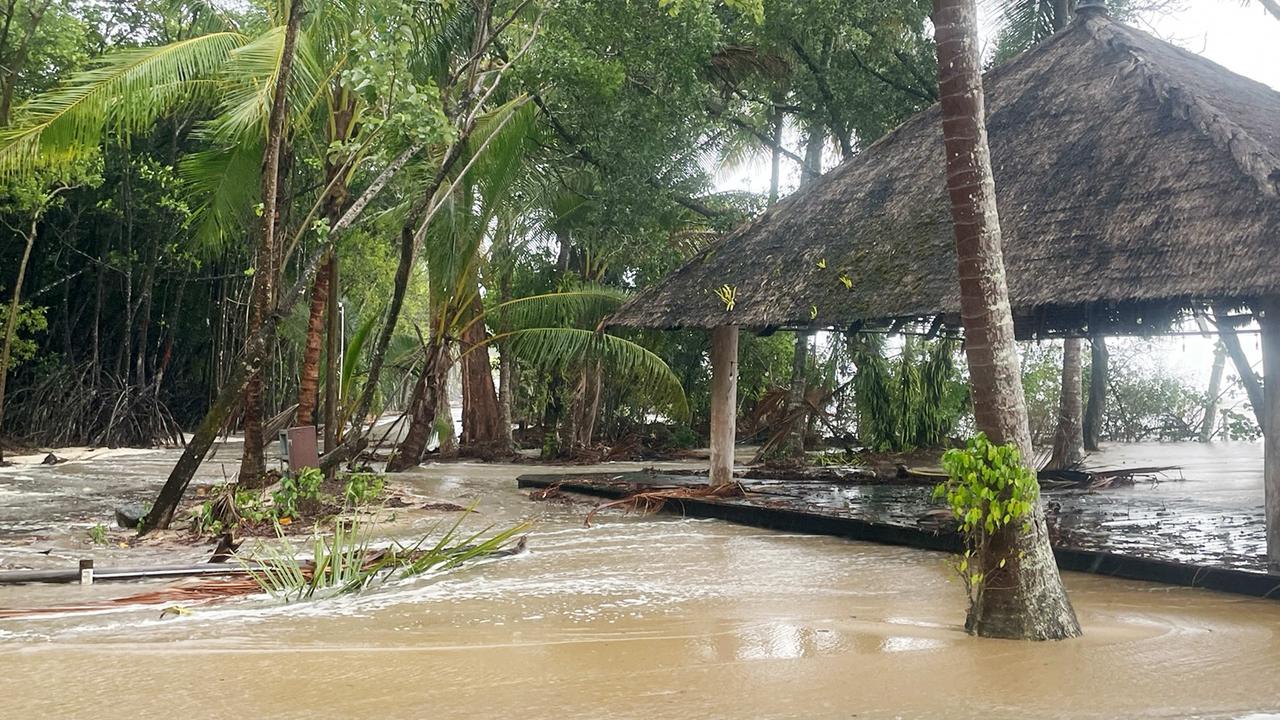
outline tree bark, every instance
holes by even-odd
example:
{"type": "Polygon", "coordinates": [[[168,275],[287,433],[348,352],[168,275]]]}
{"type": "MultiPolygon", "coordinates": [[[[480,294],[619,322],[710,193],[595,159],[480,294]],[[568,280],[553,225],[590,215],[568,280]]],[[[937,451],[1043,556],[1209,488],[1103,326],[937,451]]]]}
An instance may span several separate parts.
{"type": "MultiPolygon", "coordinates": [[[[933,16],[938,58],[943,132],[946,149],[948,189],[955,231],[961,304],[976,424],[995,444],[1016,444],[1025,462],[1033,457],[1002,255],[1002,242],[985,123],[975,0],[935,0],[933,16]]],[[[1065,593],[1048,538],[1042,505],[1037,501],[1026,525],[1011,524],[989,542],[989,557],[982,558],[985,589],[970,606],[965,628],[978,636],[1027,639],[1060,639],[1080,635],[1080,627],[1065,593]],[[996,557],[1006,563],[998,568],[996,557]]]]}
{"type": "Polygon", "coordinates": [[[1081,342],[1080,338],[1069,338],[1064,341],[1063,367],[1062,371],[1059,414],[1051,459],[1048,467],[1054,469],[1063,469],[1075,467],[1084,459],[1082,410],[1083,404],[1081,342]]]}
{"type": "Polygon", "coordinates": [[[344,360],[342,339],[343,327],[339,297],[341,286],[339,280],[339,260],[335,249],[326,268],[329,279],[329,287],[326,317],[327,323],[325,335],[326,346],[324,424],[324,450],[329,452],[335,449],[340,439],[342,431],[340,425],[340,368],[344,360]]]}
{"type": "Polygon", "coordinates": [[[1216,305],[1214,311],[1215,315],[1214,319],[1219,331],[1219,336],[1239,375],[1260,428],[1265,428],[1266,417],[1264,410],[1265,401],[1262,383],[1260,381],[1241,345],[1237,332],[1229,316],[1230,309],[1223,305],[1216,305]]]}
{"type": "Polygon", "coordinates": [[[471,302],[467,320],[469,324],[461,338],[461,352],[465,353],[461,360],[462,392],[462,441],[464,445],[483,444],[492,445],[501,439],[501,415],[495,386],[492,375],[492,367],[487,345],[483,345],[488,337],[484,320],[470,322],[484,313],[482,302],[477,291],[471,302]]]}
{"type": "Polygon", "coordinates": [[[435,429],[437,415],[440,404],[440,392],[444,384],[440,376],[448,371],[443,346],[435,336],[428,341],[424,364],[411,394],[409,409],[410,424],[405,436],[385,468],[388,473],[403,472],[420,464],[435,429]]]}
{"type": "Polygon", "coordinates": [[[320,360],[324,336],[325,312],[328,306],[330,270],[335,256],[331,253],[318,274],[313,285],[309,307],[308,326],[300,370],[297,418],[298,425],[314,425],[319,393],[320,360]]]}
{"type": "Polygon", "coordinates": [[[1100,441],[1102,425],[1105,414],[1106,400],[1109,371],[1109,356],[1104,335],[1097,334],[1091,337],[1091,371],[1087,406],[1083,423],[1083,435],[1084,449],[1091,452],[1100,450],[1100,441]]]}
{"type": "MultiPolygon", "coordinates": [[[[261,238],[256,255],[254,283],[247,334],[256,335],[270,312],[275,296],[276,250],[275,234],[279,217],[277,202],[280,179],[281,149],[283,144],[287,111],[287,88],[290,80],[295,48],[303,10],[303,0],[291,0],[279,67],[273,92],[273,102],[269,118],[261,181],[263,205],[261,238]]],[[[263,424],[264,405],[263,366],[268,357],[261,357],[250,369],[243,400],[244,446],[238,481],[250,486],[259,484],[265,471],[263,424]]]]}

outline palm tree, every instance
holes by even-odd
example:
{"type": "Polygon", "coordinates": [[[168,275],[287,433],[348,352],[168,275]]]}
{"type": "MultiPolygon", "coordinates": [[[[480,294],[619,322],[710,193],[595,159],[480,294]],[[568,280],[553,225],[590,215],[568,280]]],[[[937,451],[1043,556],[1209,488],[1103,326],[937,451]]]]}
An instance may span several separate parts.
{"type": "MultiPolygon", "coordinates": [[[[976,426],[997,444],[1015,444],[1024,460],[1033,456],[1002,256],[1002,244],[985,122],[975,0],[935,0],[933,18],[936,35],[943,131],[947,161],[946,174],[955,230],[962,313],[976,426]]],[[[990,557],[976,559],[985,573],[984,588],[970,607],[966,627],[979,636],[1033,639],[1057,639],[1079,635],[1079,625],[1063,588],[1048,537],[1042,508],[1037,500],[1028,523],[1006,525],[989,544],[990,557]]]]}

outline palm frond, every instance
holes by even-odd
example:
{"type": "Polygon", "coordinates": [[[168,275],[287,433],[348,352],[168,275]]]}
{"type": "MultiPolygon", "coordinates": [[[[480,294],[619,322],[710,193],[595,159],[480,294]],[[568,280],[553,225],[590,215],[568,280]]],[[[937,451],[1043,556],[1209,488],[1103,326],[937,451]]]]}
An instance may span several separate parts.
{"type": "MultiPolygon", "coordinates": [[[[264,135],[272,104],[275,84],[283,57],[285,27],[277,25],[232,52],[224,69],[224,78],[230,86],[226,94],[219,114],[203,131],[206,136],[226,142],[233,142],[252,135],[264,135]]],[[[300,32],[288,84],[288,105],[293,116],[308,112],[315,100],[325,73],[319,66],[314,47],[305,33],[300,32]]]]}
{"type": "Polygon", "coordinates": [[[248,38],[236,32],[217,32],[161,46],[122,50],[106,56],[95,67],[72,76],[63,86],[32,99],[16,111],[17,124],[0,132],[0,174],[27,171],[41,164],[58,165],[97,147],[109,128],[126,134],[144,130],[180,102],[208,88],[207,81],[225,65],[232,52],[246,43],[248,38]]]}
{"type": "Polygon", "coordinates": [[[263,151],[261,138],[247,139],[228,148],[217,148],[191,153],[180,160],[178,169],[192,206],[196,241],[200,250],[212,254],[225,248],[229,242],[242,237],[252,216],[251,209],[259,199],[260,185],[259,179],[263,151]]]}
{"type": "Polygon", "coordinates": [[[660,357],[638,344],[609,334],[576,328],[528,328],[497,335],[494,339],[504,341],[506,347],[517,356],[534,365],[564,368],[580,367],[584,362],[599,360],[605,369],[608,381],[622,384],[626,387],[643,388],[659,401],[666,403],[676,417],[686,417],[688,413],[687,400],[681,383],[671,369],[660,357]]]}
{"type": "Polygon", "coordinates": [[[522,297],[499,304],[484,314],[492,321],[493,326],[508,329],[523,329],[569,325],[595,326],[608,314],[619,308],[628,297],[625,291],[608,286],[588,285],[579,289],[522,297]]]}

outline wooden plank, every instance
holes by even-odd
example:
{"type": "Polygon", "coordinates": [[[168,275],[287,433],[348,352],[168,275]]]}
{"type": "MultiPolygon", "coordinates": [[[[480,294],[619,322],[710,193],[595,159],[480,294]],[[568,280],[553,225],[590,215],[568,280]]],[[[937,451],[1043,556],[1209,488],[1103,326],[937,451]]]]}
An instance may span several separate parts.
{"type": "MultiPolygon", "coordinates": [[[[258,565],[238,565],[206,564],[195,565],[177,565],[136,568],[94,568],[92,576],[94,582],[141,580],[146,579],[234,575],[245,574],[251,569],[259,569],[258,565]]],[[[61,569],[22,570],[0,571],[0,585],[9,585],[33,583],[79,583],[81,578],[81,569],[76,567],[61,569]]]]}

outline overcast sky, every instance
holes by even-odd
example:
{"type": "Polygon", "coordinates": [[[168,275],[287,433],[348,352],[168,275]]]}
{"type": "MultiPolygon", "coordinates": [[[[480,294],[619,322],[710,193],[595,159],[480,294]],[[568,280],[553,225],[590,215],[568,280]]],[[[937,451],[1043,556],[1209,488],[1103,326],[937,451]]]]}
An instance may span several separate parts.
{"type": "Polygon", "coordinates": [[[1259,3],[1253,2],[1243,7],[1240,0],[1187,0],[1179,10],[1152,19],[1143,25],[1144,29],[1194,52],[1199,53],[1237,73],[1241,74],[1280,90],[1280,21],[1266,14],[1259,3]]]}

